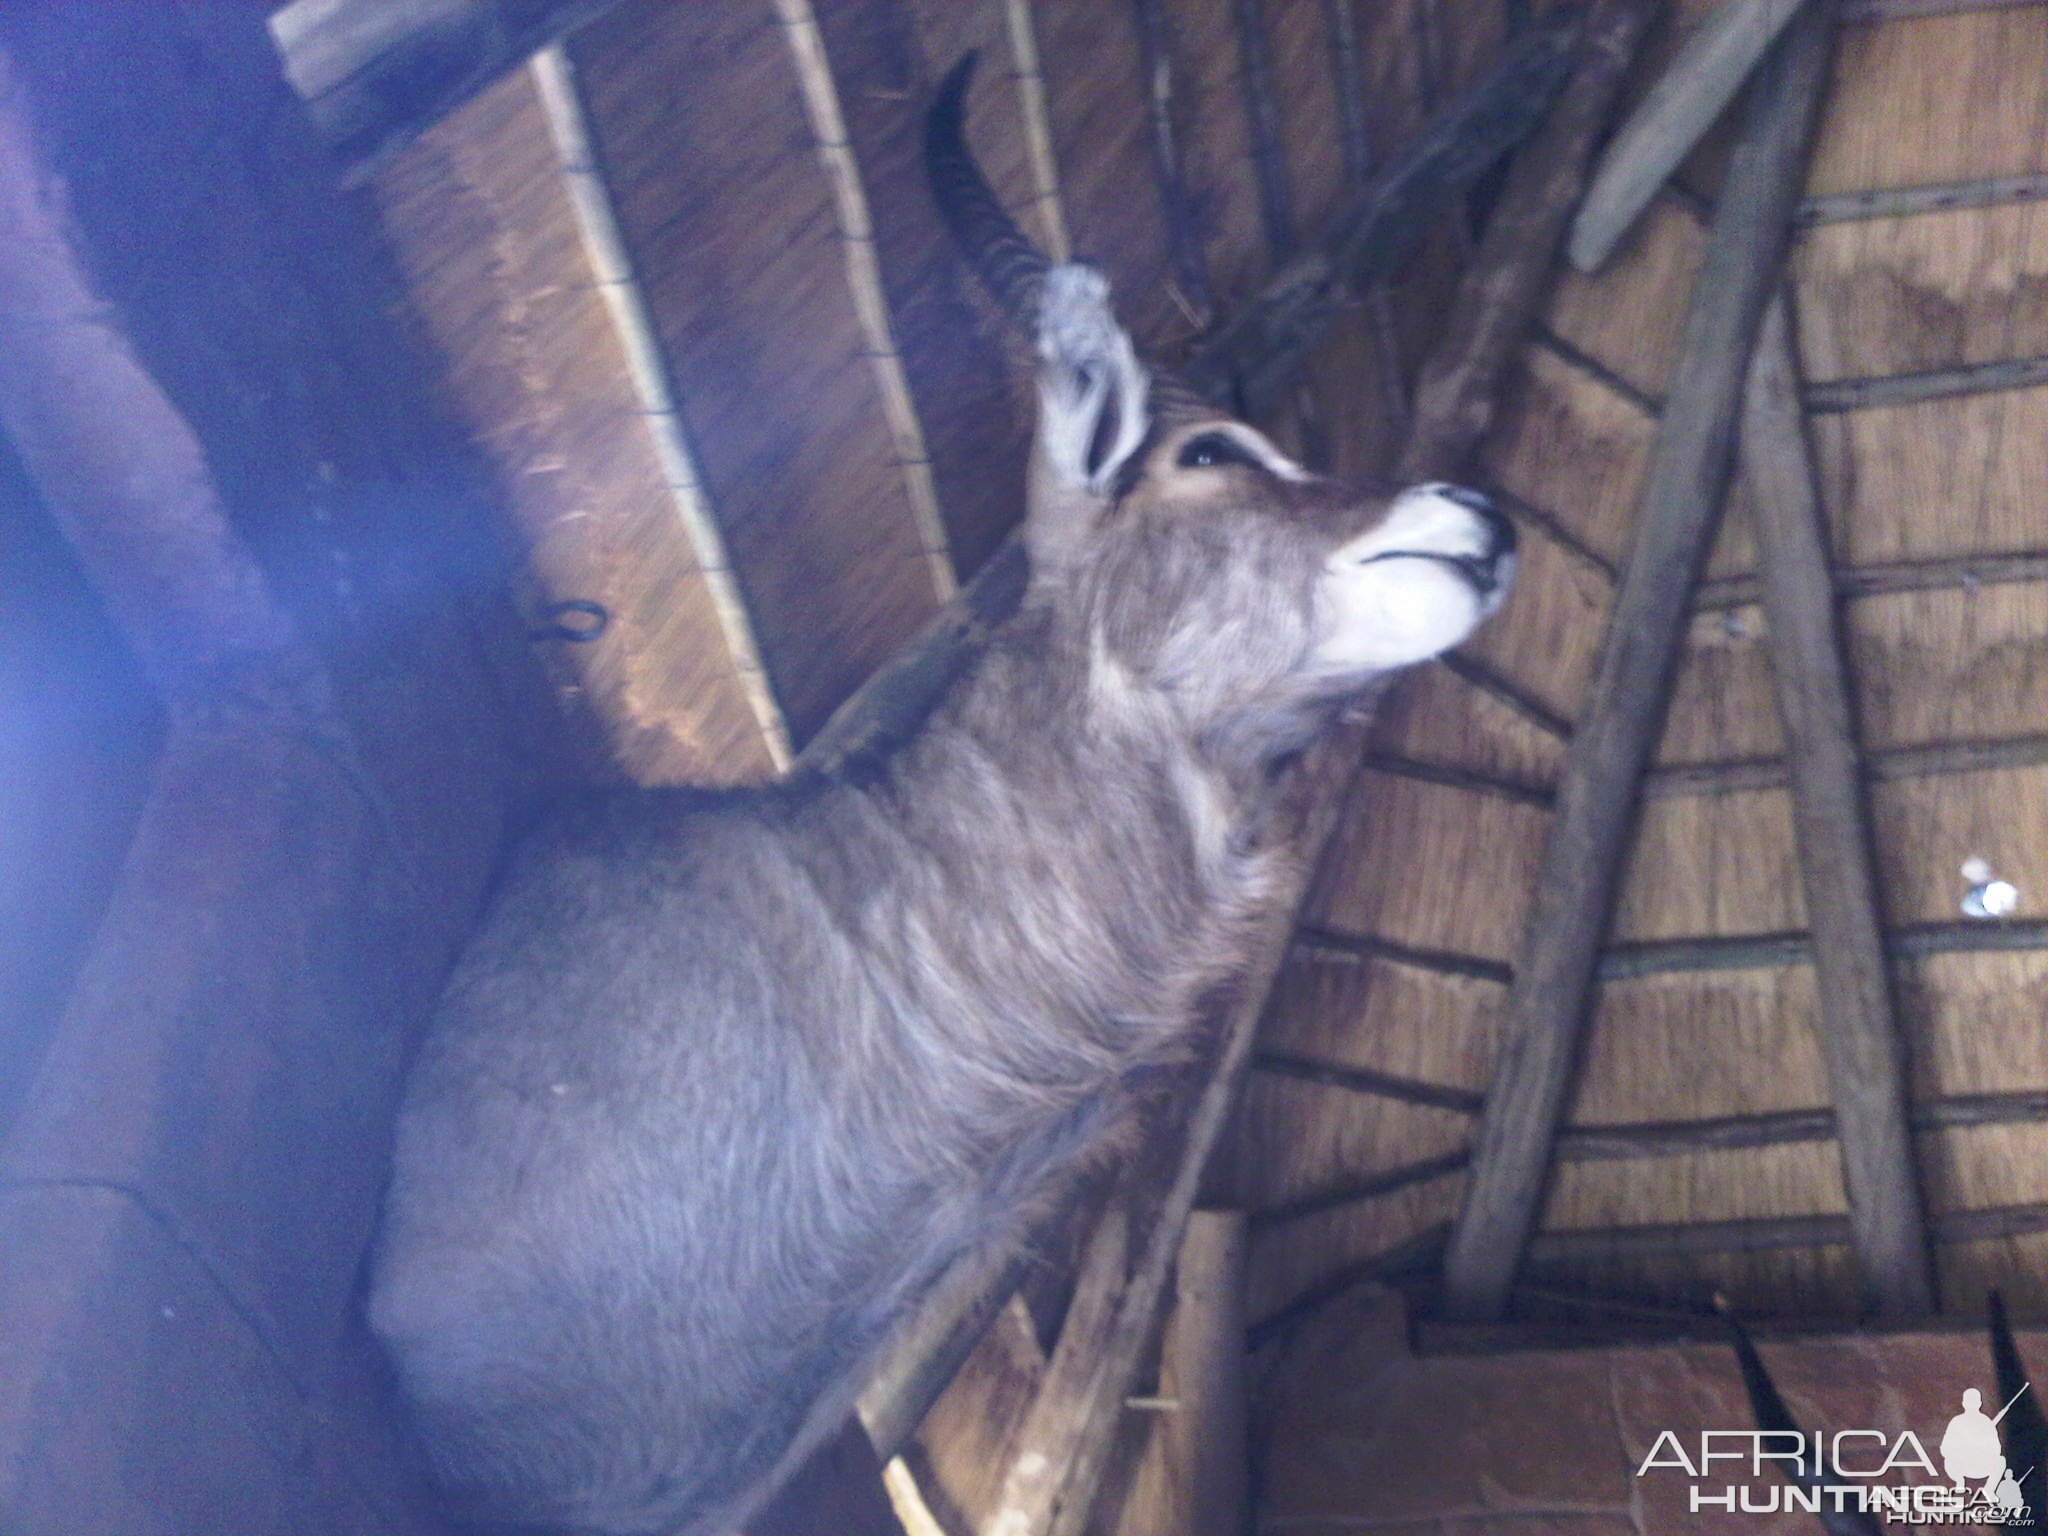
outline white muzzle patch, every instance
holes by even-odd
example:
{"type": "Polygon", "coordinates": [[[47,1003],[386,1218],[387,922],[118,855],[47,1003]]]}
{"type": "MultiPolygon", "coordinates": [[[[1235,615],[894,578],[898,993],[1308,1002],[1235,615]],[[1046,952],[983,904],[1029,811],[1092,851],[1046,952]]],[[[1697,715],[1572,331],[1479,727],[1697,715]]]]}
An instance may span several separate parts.
{"type": "Polygon", "coordinates": [[[1459,644],[1502,603],[1512,578],[1515,542],[1512,527],[1482,495],[1434,482],[1402,491],[1375,528],[1343,545],[1328,558],[1321,579],[1321,611],[1327,616],[1315,659],[1320,669],[1334,674],[1361,675],[1395,669],[1428,659],[1459,644]]]}

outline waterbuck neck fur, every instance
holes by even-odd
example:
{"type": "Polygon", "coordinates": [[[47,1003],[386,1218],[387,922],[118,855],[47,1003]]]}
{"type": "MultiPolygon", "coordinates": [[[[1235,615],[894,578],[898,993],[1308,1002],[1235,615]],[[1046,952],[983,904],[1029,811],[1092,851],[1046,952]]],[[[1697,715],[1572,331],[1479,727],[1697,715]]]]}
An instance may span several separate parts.
{"type": "Polygon", "coordinates": [[[1233,977],[1289,853],[1273,827],[1279,766],[1391,671],[1457,643],[1500,600],[1513,539],[1483,498],[1442,485],[1368,496],[1308,474],[1253,429],[1190,401],[1140,363],[1094,271],[1060,266],[1032,277],[1039,415],[1026,519],[1033,574],[1023,605],[914,738],[887,756],[744,793],[617,792],[561,808],[522,843],[452,980],[409,1084],[369,1303],[439,1482],[463,1514],[517,1528],[617,1533],[726,1531],[746,1519],[773,1477],[838,1423],[889,1328],[951,1260],[1015,1228],[1054,1176],[1106,1145],[1134,1073],[1188,1051],[1204,994],[1233,977]]]}

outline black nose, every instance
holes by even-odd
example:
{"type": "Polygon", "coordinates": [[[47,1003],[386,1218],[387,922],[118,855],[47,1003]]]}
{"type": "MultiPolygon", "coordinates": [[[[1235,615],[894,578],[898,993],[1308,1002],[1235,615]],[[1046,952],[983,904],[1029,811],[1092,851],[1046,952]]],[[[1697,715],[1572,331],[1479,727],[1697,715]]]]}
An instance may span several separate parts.
{"type": "Polygon", "coordinates": [[[1492,499],[1479,491],[1457,486],[1445,486],[1441,495],[1476,514],[1488,528],[1490,539],[1484,558],[1497,559],[1515,552],[1518,536],[1514,524],[1498,507],[1492,499]]]}

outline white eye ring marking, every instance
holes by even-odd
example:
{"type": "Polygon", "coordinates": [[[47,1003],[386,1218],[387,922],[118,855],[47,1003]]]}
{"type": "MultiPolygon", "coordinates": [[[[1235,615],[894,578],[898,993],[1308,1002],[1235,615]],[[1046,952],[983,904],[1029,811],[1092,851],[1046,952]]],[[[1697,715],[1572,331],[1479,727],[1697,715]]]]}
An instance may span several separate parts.
{"type": "MultiPolygon", "coordinates": [[[[1257,429],[1237,421],[1219,421],[1205,427],[1184,442],[1181,452],[1205,438],[1226,438],[1260,467],[1277,478],[1290,483],[1303,483],[1312,478],[1308,471],[1283,453],[1257,429]]],[[[1184,468],[1209,467],[1183,464],[1184,468]]]]}

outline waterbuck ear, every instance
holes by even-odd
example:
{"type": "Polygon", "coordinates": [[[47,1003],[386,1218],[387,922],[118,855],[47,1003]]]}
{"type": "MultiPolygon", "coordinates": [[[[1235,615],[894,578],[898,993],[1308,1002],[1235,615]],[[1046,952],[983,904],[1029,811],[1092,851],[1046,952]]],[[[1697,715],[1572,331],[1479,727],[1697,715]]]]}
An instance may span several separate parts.
{"type": "Polygon", "coordinates": [[[1035,573],[1043,574],[1072,561],[1097,517],[1107,506],[1118,474],[1143,442],[1150,427],[1149,379],[1130,338],[1109,309],[1109,283],[1094,267],[1071,263],[1052,267],[1045,279],[1038,313],[1038,415],[1026,509],[1026,540],[1035,573]]]}

